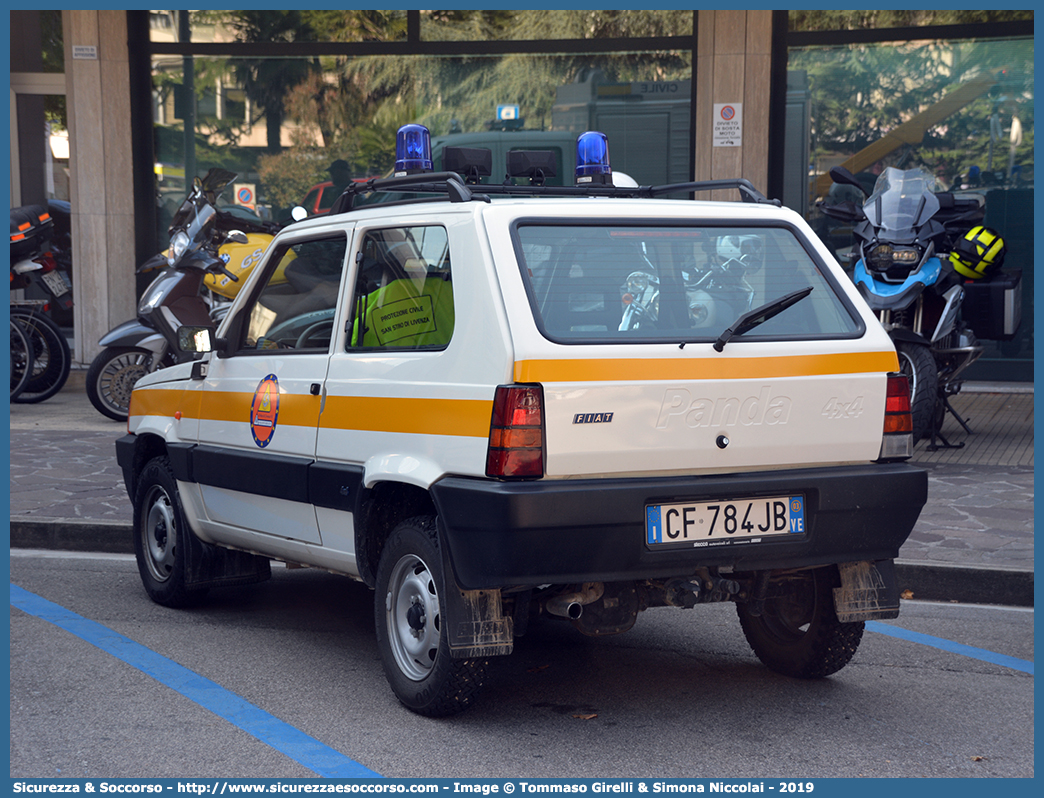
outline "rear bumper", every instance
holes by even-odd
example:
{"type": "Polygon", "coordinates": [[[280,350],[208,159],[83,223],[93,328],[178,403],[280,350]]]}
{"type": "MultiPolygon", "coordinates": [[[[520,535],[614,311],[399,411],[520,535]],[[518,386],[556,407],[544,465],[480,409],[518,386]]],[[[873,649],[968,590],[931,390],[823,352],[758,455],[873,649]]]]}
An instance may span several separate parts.
{"type": "Polygon", "coordinates": [[[927,473],[909,464],[871,464],[865,465],[732,475],[654,479],[592,479],[509,483],[461,477],[446,477],[430,489],[439,514],[441,536],[459,585],[467,589],[662,578],[688,574],[703,566],[730,566],[736,571],[807,567],[834,563],[893,559],[912,530],[927,497],[927,473]],[[789,495],[804,495],[806,533],[713,547],[651,550],[646,545],[645,506],[653,504],[789,495]]]}

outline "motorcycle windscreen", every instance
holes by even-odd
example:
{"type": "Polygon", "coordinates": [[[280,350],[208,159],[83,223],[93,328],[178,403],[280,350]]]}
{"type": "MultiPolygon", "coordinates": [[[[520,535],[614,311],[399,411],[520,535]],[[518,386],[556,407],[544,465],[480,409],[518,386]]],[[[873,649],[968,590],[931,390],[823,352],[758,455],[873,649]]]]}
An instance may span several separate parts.
{"type": "Polygon", "coordinates": [[[885,372],[895,369],[895,355],[883,332],[871,336],[832,275],[788,226],[548,224],[520,224],[516,229],[516,249],[538,329],[554,346],[555,358],[519,355],[515,379],[544,386],[547,475],[708,470],[718,471],[872,460],[879,454],[881,427],[883,412],[885,372]],[[792,305],[779,300],[810,289],[792,305]]]}
{"type": "Polygon", "coordinates": [[[173,235],[174,231],[183,230],[193,245],[200,245],[208,242],[210,234],[210,229],[217,216],[217,210],[202,198],[197,197],[185,200],[175,215],[169,229],[173,235]]]}
{"type": "Polygon", "coordinates": [[[888,166],[875,183],[875,189],[862,208],[870,224],[879,230],[893,232],[914,231],[921,227],[939,211],[940,203],[935,193],[938,187],[937,180],[923,169],[901,170],[888,166]]]}

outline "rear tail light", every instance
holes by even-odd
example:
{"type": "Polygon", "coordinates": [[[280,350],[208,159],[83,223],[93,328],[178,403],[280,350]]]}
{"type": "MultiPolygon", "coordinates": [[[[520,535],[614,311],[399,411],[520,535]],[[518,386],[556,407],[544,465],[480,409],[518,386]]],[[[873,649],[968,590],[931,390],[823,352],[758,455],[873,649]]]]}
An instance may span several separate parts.
{"type": "Polygon", "coordinates": [[[49,272],[55,270],[57,267],[57,262],[52,252],[42,252],[35,258],[33,258],[33,262],[40,264],[42,268],[41,272],[49,272]]]}
{"type": "Polygon", "coordinates": [[[497,386],[494,402],[487,454],[486,474],[490,477],[501,478],[538,478],[543,476],[544,443],[542,387],[538,385],[497,386]]]}
{"type": "Polygon", "coordinates": [[[889,374],[887,379],[886,398],[882,444],[879,460],[904,459],[912,456],[913,443],[912,434],[912,422],[909,385],[907,377],[901,374],[889,374]]]}

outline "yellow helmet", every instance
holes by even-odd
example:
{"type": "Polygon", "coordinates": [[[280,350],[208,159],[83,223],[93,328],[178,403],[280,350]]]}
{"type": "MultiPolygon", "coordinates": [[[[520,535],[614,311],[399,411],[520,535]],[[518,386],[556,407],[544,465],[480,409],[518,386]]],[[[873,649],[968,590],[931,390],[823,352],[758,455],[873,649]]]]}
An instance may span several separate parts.
{"type": "Polygon", "coordinates": [[[990,275],[1001,267],[1006,250],[1005,242],[995,230],[981,226],[977,226],[968,231],[955,245],[949,259],[956,272],[964,277],[974,280],[990,275]]]}

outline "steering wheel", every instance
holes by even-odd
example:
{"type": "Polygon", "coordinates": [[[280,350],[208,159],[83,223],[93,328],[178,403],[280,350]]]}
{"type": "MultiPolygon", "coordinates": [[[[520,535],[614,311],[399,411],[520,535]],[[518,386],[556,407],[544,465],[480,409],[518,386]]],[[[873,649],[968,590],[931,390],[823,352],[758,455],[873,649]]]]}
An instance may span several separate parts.
{"type": "Polygon", "coordinates": [[[308,341],[314,334],[320,331],[327,331],[332,332],[332,328],[333,324],[331,320],[322,320],[308,326],[298,337],[294,346],[295,349],[301,349],[305,348],[308,341]]]}

